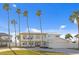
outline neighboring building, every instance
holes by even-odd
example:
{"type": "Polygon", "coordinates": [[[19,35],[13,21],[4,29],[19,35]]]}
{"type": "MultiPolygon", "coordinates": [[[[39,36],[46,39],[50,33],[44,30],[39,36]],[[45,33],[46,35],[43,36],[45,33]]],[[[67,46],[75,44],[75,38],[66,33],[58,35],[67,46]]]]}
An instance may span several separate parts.
{"type": "Polygon", "coordinates": [[[8,47],[9,45],[9,40],[10,42],[11,44],[11,40],[10,40],[7,38],[10,37],[10,39],[11,39],[12,36],[9,35],[5,33],[0,33],[0,47],[8,47]]]}
{"type": "Polygon", "coordinates": [[[49,36],[47,40],[48,40],[48,47],[51,48],[77,48],[78,46],[76,45],[78,45],[76,41],[76,43],[72,43],[72,41],[71,40],[67,40],[62,38],[60,38],[60,34],[51,33],[47,35],[49,35],[49,36]]]}
{"type": "MultiPolygon", "coordinates": [[[[67,40],[60,38],[60,34],[54,33],[41,33],[43,34],[39,33],[30,33],[30,36],[29,33],[20,33],[21,39],[21,46],[24,47],[42,47],[55,48],[77,48],[77,43],[72,43],[72,41],[67,40]]],[[[19,38],[18,37],[18,39],[19,39],[19,38]]]]}

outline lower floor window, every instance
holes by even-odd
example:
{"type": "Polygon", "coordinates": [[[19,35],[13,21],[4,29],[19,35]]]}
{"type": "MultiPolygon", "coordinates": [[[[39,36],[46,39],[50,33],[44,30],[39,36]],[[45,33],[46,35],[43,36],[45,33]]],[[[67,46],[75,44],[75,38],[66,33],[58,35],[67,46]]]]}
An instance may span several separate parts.
{"type": "Polygon", "coordinates": [[[29,42],[29,45],[33,45],[33,42],[29,42]]]}
{"type": "Polygon", "coordinates": [[[27,41],[26,43],[23,43],[23,45],[27,45],[27,41]]]}

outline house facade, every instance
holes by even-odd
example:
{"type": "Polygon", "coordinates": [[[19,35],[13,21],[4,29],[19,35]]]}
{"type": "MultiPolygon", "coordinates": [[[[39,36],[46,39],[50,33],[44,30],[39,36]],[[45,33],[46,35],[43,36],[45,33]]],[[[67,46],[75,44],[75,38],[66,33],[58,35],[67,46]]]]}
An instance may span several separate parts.
{"type": "Polygon", "coordinates": [[[47,34],[45,33],[40,34],[42,33],[29,33],[31,34],[27,33],[20,33],[21,41],[21,46],[24,47],[37,47],[44,46],[45,48],[47,40],[46,39],[47,34]]]}
{"type": "MultiPolygon", "coordinates": [[[[72,41],[68,40],[67,40],[60,38],[60,34],[54,33],[41,33],[43,34],[39,33],[20,33],[21,41],[21,46],[24,47],[42,47],[55,48],[77,48],[77,43],[72,43],[72,41]]],[[[18,38],[18,40],[19,40],[19,39],[18,38]]]]}
{"type": "Polygon", "coordinates": [[[13,42],[12,41],[11,38],[13,37],[5,33],[0,33],[0,47],[9,47],[9,43],[13,42]],[[10,37],[10,40],[7,38],[10,37]]]}

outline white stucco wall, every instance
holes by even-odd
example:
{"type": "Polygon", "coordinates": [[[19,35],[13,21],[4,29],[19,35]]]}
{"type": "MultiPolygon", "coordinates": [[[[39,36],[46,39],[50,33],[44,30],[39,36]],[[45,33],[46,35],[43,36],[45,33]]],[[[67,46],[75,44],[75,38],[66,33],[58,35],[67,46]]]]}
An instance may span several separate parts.
{"type": "Polygon", "coordinates": [[[51,37],[50,37],[46,40],[48,40],[48,47],[51,48],[77,48],[78,46],[77,45],[79,44],[75,43],[72,43],[72,41],[66,40],[59,37],[55,37],[57,36],[52,34],[51,37]]]}

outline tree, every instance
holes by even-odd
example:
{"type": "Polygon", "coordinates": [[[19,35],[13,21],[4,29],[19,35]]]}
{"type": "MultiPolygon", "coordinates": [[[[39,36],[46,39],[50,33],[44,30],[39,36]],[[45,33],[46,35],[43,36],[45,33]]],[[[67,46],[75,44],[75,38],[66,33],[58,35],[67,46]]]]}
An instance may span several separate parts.
{"type": "MultiPolygon", "coordinates": [[[[74,11],[72,14],[69,18],[72,23],[74,23],[75,19],[76,20],[78,28],[78,35],[79,33],[79,9],[78,11],[74,11]]],[[[78,49],[79,47],[79,37],[78,39],[78,49]]]]}
{"type": "Polygon", "coordinates": [[[19,34],[20,40],[19,38],[20,44],[20,48],[21,46],[21,42],[20,31],[20,18],[21,10],[18,8],[16,11],[18,15],[19,21],[19,34]]]}
{"type": "Polygon", "coordinates": [[[14,18],[11,22],[11,23],[14,27],[15,35],[15,46],[17,46],[16,34],[16,24],[17,24],[15,19],[14,18]]]}
{"type": "Polygon", "coordinates": [[[41,33],[41,40],[42,40],[41,44],[43,44],[43,40],[42,31],[42,26],[41,15],[42,15],[41,10],[37,10],[36,14],[39,18],[40,27],[41,33]]]}
{"type": "MultiPolygon", "coordinates": [[[[26,22],[27,26],[27,27],[29,35],[28,37],[30,37],[30,31],[28,19],[28,11],[25,10],[23,13],[23,17],[24,15],[27,19],[26,20],[27,24],[26,22]]],[[[30,40],[31,40],[31,39],[30,38],[30,40]]]]}
{"type": "Polygon", "coordinates": [[[8,19],[8,31],[9,37],[8,35],[9,43],[9,48],[10,46],[10,24],[9,13],[9,8],[10,10],[9,5],[10,4],[6,3],[3,5],[3,9],[7,11],[8,19]]]}
{"type": "Polygon", "coordinates": [[[69,33],[65,35],[65,39],[67,39],[71,40],[71,38],[73,38],[71,34],[69,34],[69,33]]]}
{"type": "Polygon", "coordinates": [[[28,33],[30,34],[29,24],[28,19],[28,12],[26,11],[24,11],[23,15],[27,18],[26,22],[27,20],[27,25],[28,33]]]}

